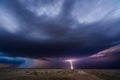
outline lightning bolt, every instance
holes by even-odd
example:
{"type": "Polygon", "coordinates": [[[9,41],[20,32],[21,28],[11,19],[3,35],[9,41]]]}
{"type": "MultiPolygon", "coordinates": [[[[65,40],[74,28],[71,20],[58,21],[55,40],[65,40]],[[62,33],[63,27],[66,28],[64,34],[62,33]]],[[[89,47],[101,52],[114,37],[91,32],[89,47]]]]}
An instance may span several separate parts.
{"type": "Polygon", "coordinates": [[[73,65],[73,61],[71,60],[69,60],[70,65],[70,69],[74,69],[73,65]]]}

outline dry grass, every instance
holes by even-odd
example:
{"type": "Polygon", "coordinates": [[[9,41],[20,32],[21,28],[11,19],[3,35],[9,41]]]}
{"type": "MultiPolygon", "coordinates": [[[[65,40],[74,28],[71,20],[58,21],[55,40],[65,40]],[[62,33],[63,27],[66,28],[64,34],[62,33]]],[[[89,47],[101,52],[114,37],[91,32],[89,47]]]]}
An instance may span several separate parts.
{"type": "Polygon", "coordinates": [[[114,71],[107,72],[106,70],[76,70],[60,69],[0,69],[0,80],[114,80],[112,79],[116,80],[120,80],[120,77],[118,76],[115,75],[120,75],[120,73],[119,72],[114,70],[114,71]],[[104,78],[106,77],[110,77],[110,76],[114,78],[110,79],[104,78]],[[111,73],[111,74],[108,73],[112,72],[111,73]],[[113,75],[114,73],[114,77],[113,75]]]}

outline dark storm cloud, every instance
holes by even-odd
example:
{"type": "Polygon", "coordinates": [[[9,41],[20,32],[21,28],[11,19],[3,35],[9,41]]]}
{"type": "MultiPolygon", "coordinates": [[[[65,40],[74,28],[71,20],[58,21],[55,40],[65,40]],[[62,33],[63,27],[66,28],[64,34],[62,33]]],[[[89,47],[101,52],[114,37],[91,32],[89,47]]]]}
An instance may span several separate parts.
{"type": "Polygon", "coordinates": [[[3,56],[5,57],[1,56],[0,59],[0,63],[4,63],[13,64],[23,64],[21,63],[25,62],[25,60],[18,58],[7,57],[3,56]]]}
{"type": "Polygon", "coordinates": [[[17,69],[17,67],[21,68],[25,68],[30,67],[30,63],[31,63],[31,65],[33,60],[28,58],[18,57],[11,57],[5,53],[1,52],[0,53],[0,62],[1,66],[0,64],[1,69],[3,67],[16,67],[17,69]],[[28,65],[28,66],[27,67],[27,65],[28,65]]]}
{"type": "Polygon", "coordinates": [[[117,46],[114,46],[99,52],[90,56],[86,57],[63,57],[59,58],[61,57],[57,58],[59,57],[55,58],[44,58],[46,57],[42,58],[41,57],[37,59],[32,58],[34,59],[19,57],[10,57],[6,55],[3,54],[5,53],[1,53],[0,60],[0,64],[1,62],[0,66],[1,68],[4,67],[11,67],[13,64],[15,68],[68,68],[69,66],[69,62],[66,62],[67,60],[72,59],[74,60],[74,64],[75,68],[108,68],[106,69],[111,68],[116,68],[116,69],[120,67],[119,62],[120,62],[119,57],[120,59],[120,53],[119,55],[120,50],[118,49],[120,49],[120,45],[115,45],[117,46]]]}
{"type": "Polygon", "coordinates": [[[120,56],[120,52],[119,48],[120,50],[120,45],[116,45],[116,46],[111,47],[107,49],[101,51],[97,53],[87,57],[80,59],[77,65],[78,67],[85,68],[106,68],[109,69],[107,68],[112,69],[114,68],[119,69],[120,67],[119,62],[120,64],[120,58],[119,60],[120,56]]]}
{"type": "Polygon", "coordinates": [[[5,54],[1,52],[0,51],[0,56],[5,56],[5,54]]]}
{"type": "Polygon", "coordinates": [[[17,57],[12,57],[5,55],[7,56],[0,56],[0,68],[8,67],[8,68],[12,67],[17,68],[49,68],[54,67],[53,63],[51,61],[43,60],[42,58],[38,59],[31,58],[17,57]]]}
{"type": "Polygon", "coordinates": [[[107,49],[101,51],[89,57],[92,57],[90,58],[100,57],[104,57],[114,55],[116,55],[120,53],[120,45],[116,45],[116,46],[111,47],[107,49]]]}
{"type": "MultiPolygon", "coordinates": [[[[0,52],[0,68],[4,68],[4,67],[14,67],[14,68],[34,68],[34,66],[36,66],[35,62],[37,62],[37,60],[34,59],[30,59],[30,58],[24,58],[24,57],[12,57],[6,54],[6,53],[0,52]],[[34,64],[33,64],[34,63],[34,64]]],[[[40,62],[40,61],[39,61],[40,62]]]]}
{"type": "Polygon", "coordinates": [[[47,57],[71,56],[87,56],[100,51],[107,48],[120,43],[120,37],[119,39],[120,30],[119,26],[120,26],[119,22],[120,16],[120,1],[118,0],[98,0],[100,1],[94,0],[68,0],[70,1],[64,0],[15,0],[9,1],[5,0],[1,0],[0,7],[0,47],[1,51],[9,53],[12,56],[21,56],[41,57],[49,56],[47,57]]]}

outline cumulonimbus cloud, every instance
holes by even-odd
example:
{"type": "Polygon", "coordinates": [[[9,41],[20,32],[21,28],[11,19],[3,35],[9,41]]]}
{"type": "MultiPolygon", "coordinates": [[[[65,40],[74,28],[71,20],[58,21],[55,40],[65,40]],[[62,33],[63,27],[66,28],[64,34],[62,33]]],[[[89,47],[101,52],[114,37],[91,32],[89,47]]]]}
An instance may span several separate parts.
{"type": "MultiPolygon", "coordinates": [[[[1,0],[0,7],[0,41],[0,50],[9,52],[8,54],[17,56],[17,58],[15,57],[10,57],[1,53],[0,54],[0,61],[6,63],[15,64],[19,65],[20,68],[37,66],[38,63],[42,64],[44,63],[49,64],[50,61],[44,61],[37,59],[30,59],[32,58],[34,54],[34,57],[51,56],[55,56],[59,57],[59,54],[65,56],[70,56],[79,55],[80,58],[82,55],[87,56],[93,54],[92,56],[86,57],[82,60],[88,59],[87,60],[93,59],[94,58],[99,59],[103,57],[108,57],[111,55],[116,55],[113,53],[118,53],[120,48],[119,49],[120,39],[120,26],[119,22],[120,16],[120,1],[118,0],[108,0],[110,1],[102,0],[68,0],[70,1],[64,0],[59,0],[61,1],[53,0],[14,0],[10,2],[6,0],[1,0]],[[35,64],[34,64],[30,66],[30,63],[37,63],[35,64]],[[30,58],[25,58],[26,56],[30,57],[30,58]],[[114,47],[109,48],[110,46],[114,46],[114,47]],[[18,57],[20,56],[25,56],[23,57],[18,57]],[[95,52],[96,54],[93,53],[95,52]]],[[[52,59],[55,60],[57,59],[52,59]]]]}

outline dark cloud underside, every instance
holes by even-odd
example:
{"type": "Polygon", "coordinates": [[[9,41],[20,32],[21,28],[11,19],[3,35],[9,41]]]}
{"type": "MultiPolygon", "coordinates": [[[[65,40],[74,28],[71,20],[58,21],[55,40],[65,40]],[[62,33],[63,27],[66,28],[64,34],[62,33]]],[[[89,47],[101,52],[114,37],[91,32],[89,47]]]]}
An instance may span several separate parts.
{"type": "MultiPolygon", "coordinates": [[[[120,1],[118,0],[98,0],[100,1],[94,0],[42,0],[14,0],[10,1],[6,0],[0,0],[0,51],[13,58],[14,57],[22,57],[24,61],[24,58],[25,57],[35,58],[46,57],[52,57],[56,58],[57,57],[84,57],[94,55],[94,56],[99,55],[101,55],[101,51],[120,44],[120,20],[120,1]],[[100,52],[99,54],[96,53],[100,52]]],[[[3,57],[2,58],[0,53],[0,62],[5,59],[5,64],[7,59],[3,57]]],[[[25,59],[28,63],[29,63],[29,59],[25,59]]],[[[38,63],[39,61],[34,60],[38,63]]],[[[14,63],[14,60],[11,62],[14,63]]],[[[115,51],[117,50],[116,48],[115,51]]]]}

